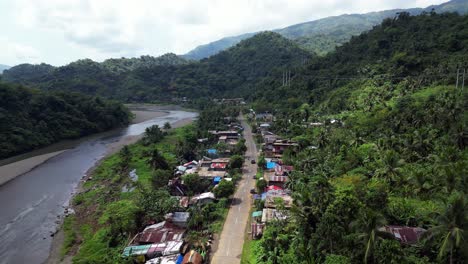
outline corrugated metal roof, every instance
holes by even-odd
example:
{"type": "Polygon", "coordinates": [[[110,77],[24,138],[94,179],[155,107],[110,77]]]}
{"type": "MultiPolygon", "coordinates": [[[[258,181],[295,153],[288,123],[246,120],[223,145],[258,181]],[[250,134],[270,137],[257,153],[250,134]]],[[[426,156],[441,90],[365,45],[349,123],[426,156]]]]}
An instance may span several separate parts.
{"type": "Polygon", "coordinates": [[[418,227],[398,226],[386,226],[380,229],[383,231],[385,231],[394,235],[396,239],[397,239],[403,243],[412,244],[416,243],[418,242],[420,237],[426,230],[422,228],[418,227]]]}
{"type": "Polygon", "coordinates": [[[183,229],[174,224],[166,221],[160,223],[146,227],[143,231],[138,238],[138,243],[144,244],[151,243],[162,243],[168,241],[177,241],[182,240],[183,236],[185,233],[185,229],[183,229]]]}
{"type": "Polygon", "coordinates": [[[289,179],[288,178],[287,176],[280,176],[272,175],[274,176],[270,176],[268,180],[271,182],[285,182],[289,179]]]}

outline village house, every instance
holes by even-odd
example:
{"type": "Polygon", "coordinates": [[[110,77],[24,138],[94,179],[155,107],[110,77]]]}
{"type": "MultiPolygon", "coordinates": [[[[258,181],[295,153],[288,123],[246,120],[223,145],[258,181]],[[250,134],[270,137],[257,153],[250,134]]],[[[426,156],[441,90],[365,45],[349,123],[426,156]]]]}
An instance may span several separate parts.
{"type": "Polygon", "coordinates": [[[263,123],[259,125],[260,131],[267,131],[270,129],[271,125],[268,123],[263,123]]]}
{"type": "Polygon", "coordinates": [[[165,216],[167,222],[168,221],[173,223],[173,224],[182,228],[186,228],[187,226],[188,221],[190,217],[190,213],[188,212],[172,212],[174,213],[170,213],[165,216]]]}
{"type": "Polygon", "coordinates": [[[264,143],[263,150],[264,154],[265,152],[265,157],[276,158],[281,158],[285,150],[290,148],[294,148],[298,146],[298,143],[295,142],[290,140],[281,139],[277,139],[272,143],[264,143]]]}
{"type": "Polygon", "coordinates": [[[265,193],[262,194],[262,200],[264,200],[264,207],[267,208],[276,208],[277,204],[277,201],[281,200],[285,208],[290,208],[292,205],[293,200],[291,196],[283,190],[278,189],[276,190],[270,190],[265,193]]]}
{"type": "Polygon", "coordinates": [[[199,205],[210,203],[215,201],[216,200],[215,195],[211,192],[207,192],[195,196],[191,199],[190,204],[194,204],[199,205]]]}
{"type": "Polygon", "coordinates": [[[293,171],[293,166],[284,165],[276,164],[273,169],[267,169],[264,173],[264,179],[267,183],[267,186],[277,186],[282,188],[284,187],[284,183],[288,180],[288,177],[291,171],[293,171]]]}
{"type": "Polygon", "coordinates": [[[275,220],[286,220],[289,216],[289,215],[288,211],[280,211],[276,209],[270,208],[264,208],[262,212],[261,218],[261,222],[263,223],[267,223],[272,221],[275,220]]]}
{"type": "Polygon", "coordinates": [[[217,177],[219,177],[224,178],[227,174],[226,170],[229,163],[229,158],[225,158],[211,159],[204,157],[203,159],[199,161],[199,166],[196,172],[201,178],[206,178],[213,179],[217,177]]]}
{"type": "Polygon", "coordinates": [[[147,259],[152,259],[156,257],[177,254],[184,243],[183,239],[186,233],[186,229],[172,222],[173,218],[172,216],[165,221],[152,225],[148,226],[141,232],[136,235],[125,249],[122,254],[124,257],[133,256],[141,256],[147,259]]]}
{"type": "Polygon", "coordinates": [[[274,121],[274,117],[273,114],[269,113],[257,113],[259,114],[255,114],[255,119],[259,121],[268,122],[272,122],[274,121]]]}
{"type": "Polygon", "coordinates": [[[418,227],[398,226],[386,225],[388,226],[381,227],[378,231],[383,231],[392,234],[400,243],[407,244],[416,244],[419,240],[421,238],[422,234],[426,232],[426,229],[425,229],[418,227]]]}

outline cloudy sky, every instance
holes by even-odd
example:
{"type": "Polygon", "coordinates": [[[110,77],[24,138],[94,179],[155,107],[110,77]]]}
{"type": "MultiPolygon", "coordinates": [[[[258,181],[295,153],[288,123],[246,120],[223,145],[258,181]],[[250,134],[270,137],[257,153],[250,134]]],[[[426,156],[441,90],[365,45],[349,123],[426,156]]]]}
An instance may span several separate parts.
{"type": "Polygon", "coordinates": [[[112,57],[132,57],[149,54],[155,56],[170,52],[182,54],[199,45],[224,37],[249,32],[279,28],[298,23],[346,13],[362,13],[396,8],[425,7],[432,4],[439,4],[449,0],[271,0],[0,0],[0,64],[15,65],[21,63],[37,63],[44,62],[56,65],[63,65],[81,58],[89,58],[99,61],[112,57]]]}

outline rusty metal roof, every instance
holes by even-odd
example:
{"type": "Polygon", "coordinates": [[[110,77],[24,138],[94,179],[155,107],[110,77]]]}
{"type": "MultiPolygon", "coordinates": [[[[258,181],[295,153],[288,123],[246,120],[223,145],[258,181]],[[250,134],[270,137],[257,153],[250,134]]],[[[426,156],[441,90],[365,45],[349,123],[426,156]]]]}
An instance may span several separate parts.
{"type": "Polygon", "coordinates": [[[186,230],[168,221],[165,221],[160,223],[146,227],[143,232],[141,232],[138,238],[138,243],[142,244],[155,243],[161,243],[169,241],[180,241],[182,240],[186,230]]]}

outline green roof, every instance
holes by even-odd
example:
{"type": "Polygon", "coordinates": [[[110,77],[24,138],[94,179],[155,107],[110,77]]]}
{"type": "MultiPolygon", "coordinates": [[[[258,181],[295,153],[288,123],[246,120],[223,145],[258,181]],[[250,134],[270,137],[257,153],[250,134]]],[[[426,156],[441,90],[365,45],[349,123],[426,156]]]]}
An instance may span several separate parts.
{"type": "Polygon", "coordinates": [[[256,211],[252,213],[252,217],[261,217],[262,215],[262,211],[256,211]]]}

